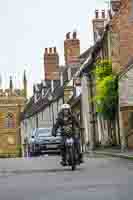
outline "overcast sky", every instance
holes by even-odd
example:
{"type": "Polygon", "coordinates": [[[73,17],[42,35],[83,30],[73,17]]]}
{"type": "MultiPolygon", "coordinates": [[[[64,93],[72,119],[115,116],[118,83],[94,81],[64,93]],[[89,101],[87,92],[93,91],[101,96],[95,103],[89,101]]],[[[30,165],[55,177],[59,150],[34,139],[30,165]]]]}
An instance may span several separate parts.
{"type": "Polygon", "coordinates": [[[60,55],[60,64],[63,64],[63,41],[67,32],[72,31],[76,29],[79,37],[81,41],[81,52],[88,48],[92,43],[92,25],[91,21],[94,16],[94,12],[95,8],[103,9],[108,7],[105,0],[0,0],[0,66],[2,77],[3,86],[7,85],[8,81],[10,75],[16,77],[15,85],[19,87],[21,85],[21,81],[24,69],[26,69],[27,73],[28,81],[28,85],[29,94],[33,93],[32,92],[32,87],[33,83],[41,81],[44,77],[43,68],[43,55],[45,47],[56,46],[60,55]]]}

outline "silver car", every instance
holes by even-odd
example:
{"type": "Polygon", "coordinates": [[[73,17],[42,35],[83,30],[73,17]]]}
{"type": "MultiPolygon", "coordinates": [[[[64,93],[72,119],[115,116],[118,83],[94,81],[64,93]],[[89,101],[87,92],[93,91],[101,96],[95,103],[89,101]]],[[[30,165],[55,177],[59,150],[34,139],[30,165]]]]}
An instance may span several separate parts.
{"type": "Polygon", "coordinates": [[[30,151],[32,155],[39,155],[43,153],[59,153],[60,151],[61,139],[60,132],[57,133],[57,137],[53,137],[52,134],[52,128],[38,128],[37,130],[36,128],[35,135],[33,137],[33,141],[31,147],[31,151],[30,151]]]}

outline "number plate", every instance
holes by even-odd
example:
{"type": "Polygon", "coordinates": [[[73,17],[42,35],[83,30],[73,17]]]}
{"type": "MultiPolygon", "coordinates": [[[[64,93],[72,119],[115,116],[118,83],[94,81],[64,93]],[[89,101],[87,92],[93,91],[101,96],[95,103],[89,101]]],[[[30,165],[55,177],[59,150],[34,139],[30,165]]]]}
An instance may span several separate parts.
{"type": "Polygon", "coordinates": [[[57,148],[57,145],[53,145],[55,144],[51,145],[53,144],[50,145],[50,144],[46,146],[48,148],[57,148]]]}
{"type": "Polygon", "coordinates": [[[66,139],[66,143],[69,144],[73,144],[74,143],[73,138],[68,138],[70,139],[66,139]]]}

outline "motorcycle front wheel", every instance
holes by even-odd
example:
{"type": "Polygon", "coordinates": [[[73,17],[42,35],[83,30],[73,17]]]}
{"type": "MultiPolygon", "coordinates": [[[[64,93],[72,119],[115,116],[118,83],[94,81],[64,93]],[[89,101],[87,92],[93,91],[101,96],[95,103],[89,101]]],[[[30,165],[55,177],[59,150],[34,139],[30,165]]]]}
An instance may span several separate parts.
{"type": "Polygon", "coordinates": [[[72,147],[70,148],[69,149],[69,153],[71,164],[72,171],[76,170],[75,156],[74,148],[72,147]]]}

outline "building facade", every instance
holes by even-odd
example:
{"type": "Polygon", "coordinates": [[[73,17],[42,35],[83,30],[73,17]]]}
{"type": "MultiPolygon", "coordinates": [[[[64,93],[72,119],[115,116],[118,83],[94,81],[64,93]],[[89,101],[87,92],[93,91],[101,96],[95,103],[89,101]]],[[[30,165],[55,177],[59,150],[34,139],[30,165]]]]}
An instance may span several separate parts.
{"type": "Polygon", "coordinates": [[[52,128],[56,120],[58,113],[60,110],[61,106],[63,103],[63,94],[64,94],[62,86],[57,86],[59,87],[53,89],[48,87],[42,83],[40,84],[38,84],[39,88],[35,87],[33,96],[31,98],[25,107],[24,111],[21,117],[21,123],[22,137],[23,151],[23,155],[24,157],[26,153],[27,155],[27,146],[25,146],[29,141],[34,130],[38,128],[52,128]],[[45,89],[45,88],[47,88],[46,92],[45,89]],[[35,97],[37,96],[38,98],[35,97]]]}
{"type": "Polygon", "coordinates": [[[133,2],[130,0],[115,0],[117,1],[112,0],[111,2],[112,8],[112,17],[110,25],[111,25],[111,31],[112,47],[111,52],[113,67],[113,71],[118,74],[119,74],[120,77],[119,82],[119,119],[121,144],[122,150],[124,150],[129,147],[133,146],[132,144],[131,146],[132,141],[131,130],[129,130],[129,127],[131,127],[131,120],[129,120],[130,117],[132,113],[133,107],[133,101],[131,104],[131,86],[132,69],[133,49],[132,45],[133,41],[133,2]],[[126,87],[123,91],[123,86],[126,87]],[[124,101],[127,103],[122,103],[124,101]],[[126,78],[126,76],[128,77],[130,78],[126,78]],[[124,98],[123,100],[123,96],[125,96],[124,98]]]}
{"type": "Polygon", "coordinates": [[[9,89],[2,90],[1,88],[0,92],[0,156],[13,157],[21,156],[21,132],[20,121],[21,111],[22,113],[26,102],[27,96],[27,82],[25,74],[24,75],[24,87],[21,91],[21,89],[14,89],[13,86],[12,78],[10,78],[10,84],[9,89]]]}

